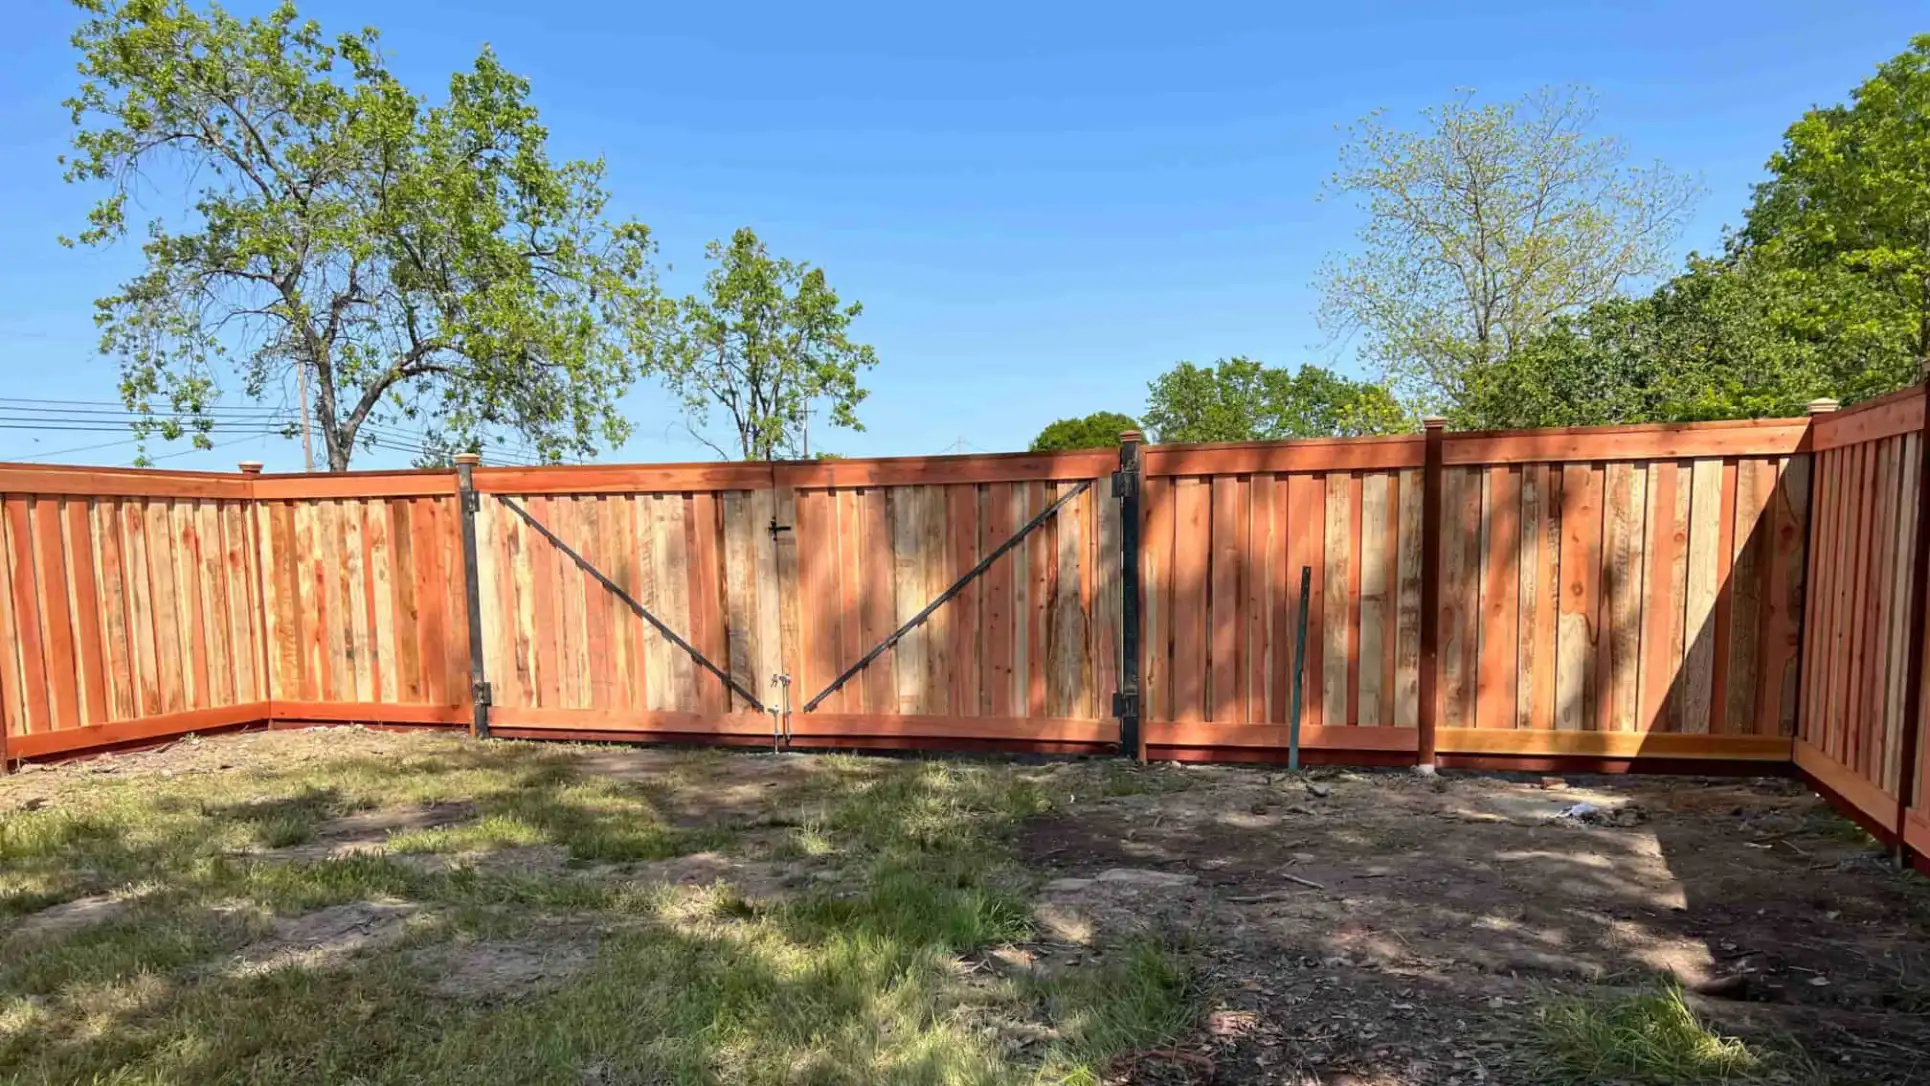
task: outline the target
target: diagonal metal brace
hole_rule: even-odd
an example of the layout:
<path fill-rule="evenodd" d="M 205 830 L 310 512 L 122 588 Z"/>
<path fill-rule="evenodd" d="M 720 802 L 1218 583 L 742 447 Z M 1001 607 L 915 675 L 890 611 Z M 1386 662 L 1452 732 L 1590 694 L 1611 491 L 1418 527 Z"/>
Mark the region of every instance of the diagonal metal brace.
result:
<path fill-rule="evenodd" d="M 748 702 L 756 712 L 765 712 L 766 708 L 758 698 L 674 631 L 517 503 L 506 495 L 497 494 L 497 498 L 585 571 L 661 634 Z"/>
<path fill-rule="evenodd" d="M 1092 480 L 1087 478 L 1061 495 L 931 602 L 840 675 L 833 682 L 804 705 L 801 712 L 810 713 L 826 698 L 838 690 L 942 606 L 1055 514 L 1069 500 L 1090 488 Z"/>

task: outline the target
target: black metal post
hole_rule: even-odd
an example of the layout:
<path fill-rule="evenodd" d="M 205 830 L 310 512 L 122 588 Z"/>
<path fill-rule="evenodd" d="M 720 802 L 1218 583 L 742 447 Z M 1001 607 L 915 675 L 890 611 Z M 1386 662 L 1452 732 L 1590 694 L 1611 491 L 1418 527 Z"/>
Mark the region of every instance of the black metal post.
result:
<path fill-rule="evenodd" d="M 474 487 L 473 469 L 480 463 L 480 454 L 462 453 L 455 456 L 458 476 L 460 516 L 467 604 L 471 696 L 473 708 L 472 734 L 478 738 L 489 738 L 489 719 L 490 691 L 485 669 L 477 538 L 475 521 L 478 510 L 478 496 Z"/>
<path fill-rule="evenodd" d="M 1140 538 L 1141 522 L 1140 499 L 1142 433 L 1130 429 L 1120 435 L 1119 471 L 1115 477 L 1114 495 L 1120 500 L 1121 576 L 1121 651 L 1120 688 L 1115 697 L 1115 714 L 1119 719 L 1121 753 L 1129 757 L 1143 761 L 1145 754 L 1141 731 L 1140 687 L 1141 643 L 1140 593 Z"/>

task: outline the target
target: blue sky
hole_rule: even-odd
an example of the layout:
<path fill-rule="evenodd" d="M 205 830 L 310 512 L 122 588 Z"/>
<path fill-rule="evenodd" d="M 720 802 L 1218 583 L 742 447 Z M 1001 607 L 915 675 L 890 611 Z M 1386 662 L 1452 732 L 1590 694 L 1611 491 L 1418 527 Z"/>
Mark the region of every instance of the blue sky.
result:
<path fill-rule="evenodd" d="M 1714 249 L 1789 123 L 1810 105 L 1837 101 L 1924 26 L 1917 4 L 1796 3 L 1338 4 L 645 4 L 511 0 L 330 0 L 302 5 L 332 31 L 375 23 L 402 79 L 433 97 L 485 42 L 531 81 L 557 156 L 606 156 L 615 214 L 639 216 L 658 233 L 666 288 L 681 295 L 701 278 L 703 243 L 749 224 L 780 254 L 824 265 L 835 287 L 868 309 L 857 328 L 883 361 L 869 376 L 864 433 L 826 432 L 819 444 L 853 456 L 1019 449 L 1051 419 L 1102 409 L 1139 411 L 1147 381 L 1175 361 L 1244 353 L 1277 364 L 1354 364 L 1317 329 L 1314 275 L 1324 255 L 1349 245 L 1359 220 L 1352 207 L 1316 199 L 1340 146 L 1336 127 L 1380 106 L 1402 119 L 1469 86 L 1486 98 L 1513 97 L 1543 84 L 1587 83 L 1600 94 L 1600 131 L 1623 136 L 1635 154 L 1699 176 L 1708 190 L 1679 247 Z M 0 58 L 0 396 L 112 400 L 116 364 L 95 352 L 91 303 L 130 270 L 135 251 L 65 251 L 53 239 L 80 222 L 91 194 L 61 183 L 57 161 L 70 132 L 60 101 L 73 87 L 72 9 L 53 0 L 15 0 Z M 638 433 L 608 460 L 706 459 L 665 394 L 646 382 L 624 400 Z M 117 436 L 0 430 L 0 458 L 126 464 L 131 445 L 51 458 L 48 453 Z M 298 446 L 258 437 L 166 460 L 167 467 L 225 468 L 246 457 L 298 469 Z M 406 456 L 361 454 L 357 467 L 397 466 Z"/>

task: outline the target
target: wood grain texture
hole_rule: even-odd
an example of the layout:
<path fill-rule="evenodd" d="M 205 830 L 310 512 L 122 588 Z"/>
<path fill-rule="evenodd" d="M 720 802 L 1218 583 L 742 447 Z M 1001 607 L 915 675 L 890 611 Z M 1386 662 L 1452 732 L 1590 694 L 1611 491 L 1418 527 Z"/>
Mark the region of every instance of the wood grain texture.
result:
<path fill-rule="evenodd" d="M 1358 723 L 1362 726 L 1393 726 L 1392 697 L 1393 634 L 1397 621 L 1393 608 L 1397 566 L 1391 558 L 1397 551 L 1395 478 L 1379 473 L 1361 479 L 1358 656 Z"/>
<path fill-rule="evenodd" d="M 1422 480 L 1419 471 L 1402 471 L 1399 477 L 1399 502 L 1397 518 L 1397 583 L 1394 679 L 1394 725 L 1403 728 L 1418 727 L 1419 703 L 1419 651 L 1421 616 Z"/>
<path fill-rule="evenodd" d="M 1562 529 L 1560 563 L 1562 593 L 1557 632 L 1555 728 L 1565 731 L 1592 729 L 1595 723 L 1598 688 L 1596 641 L 1600 631 L 1598 622 L 1601 584 L 1602 470 L 1585 464 L 1564 466 L 1562 481 Z"/>
<path fill-rule="evenodd" d="M 1207 592 L 1208 558 L 1210 554 L 1210 487 L 1198 478 L 1186 477 L 1175 480 L 1173 492 L 1174 520 L 1171 633 L 1172 643 L 1172 711 L 1174 720 L 1187 722 L 1206 720 L 1206 677 L 1209 615 Z"/>
<path fill-rule="evenodd" d="M 1509 730 L 1516 726 L 1519 685 L 1519 591 L 1523 468 L 1498 466 L 1487 469 L 1482 523 L 1483 561 L 1480 607 L 1480 640 L 1475 709 L 1477 727 Z"/>
<path fill-rule="evenodd" d="M 1754 734 L 1758 700 L 1764 695 L 1762 676 L 1766 658 L 1764 634 L 1767 587 L 1767 556 L 1772 546 L 1773 527 L 1769 509 L 1777 479 L 1777 461 L 1764 458 L 1749 458 L 1738 463 L 1731 570 L 1731 636 L 1727 651 L 1729 657 L 1727 696 L 1722 710 L 1723 734 Z"/>
<path fill-rule="evenodd" d="M 1772 540 L 1768 558 L 1765 634 L 1766 648 L 1755 733 L 1794 736 L 1799 709 L 1801 636 L 1805 610 L 1805 585 L 1812 457 L 1792 457 L 1781 462 L 1771 506 Z M 1915 478 L 1913 462 L 1906 473 L 1906 480 Z"/>
<path fill-rule="evenodd" d="M 1176 514 L 1175 484 L 1172 480 L 1152 478 L 1144 479 L 1143 526 L 1141 545 L 1141 600 L 1143 609 L 1142 690 L 1144 720 L 1173 719 L 1172 691 L 1173 631 L 1172 612 L 1174 595 L 1173 572 Z"/>
<path fill-rule="evenodd" d="M 1645 560 L 1648 471 L 1641 463 L 1618 462 L 1607 465 L 1604 571 L 1606 597 L 1604 642 L 1608 650 L 1604 697 L 1608 726 L 1611 731 L 1635 731 L 1643 729 L 1639 686 L 1644 630 L 1644 599 L 1642 588 Z"/>
<path fill-rule="evenodd" d="M 1682 732 L 1706 734 L 1709 730 L 1716 648 L 1714 611 L 1720 585 L 1718 557 L 1721 533 L 1723 463 L 1718 459 L 1697 460 L 1691 469 L 1690 521 L 1685 578 L 1685 630 L 1687 649 L 1683 664 Z"/>
<path fill-rule="evenodd" d="M 1309 685 L 1317 683 L 1321 688 L 1319 724 L 1342 727 L 1350 722 L 1351 703 L 1349 637 L 1352 616 L 1353 550 L 1350 476 L 1336 473 L 1326 476 L 1326 488 L 1320 516 L 1324 569 L 1321 581 L 1322 621 L 1319 627 L 1310 627 L 1310 637 L 1319 637 L 1322 644 L 1322 667 L 1308 676 Z"/>
<path fill-rule="evenodd" d="M 1211 520 L 1207 636 L 1208 652 L 1206 701 L 1210 720 L 1225 722 L 1246 720 L 1244 696 L 1242 692 L 1240 647 L 1246 624 L 1243 610 L 1246 600 L 1240 578 L 1250 508 L 1244 501 L 1246 488 L 1237 476 L 1221 475 L 1211 479 Z"/>

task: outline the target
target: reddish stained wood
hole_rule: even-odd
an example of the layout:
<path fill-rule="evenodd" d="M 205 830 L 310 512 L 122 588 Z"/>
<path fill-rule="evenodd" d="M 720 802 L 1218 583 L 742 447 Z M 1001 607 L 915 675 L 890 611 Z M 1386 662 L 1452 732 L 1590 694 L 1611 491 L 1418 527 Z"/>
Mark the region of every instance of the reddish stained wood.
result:
<path fill-rule="evenodd" d="M 1271 703 L 1279 696 L 1271 687 L 1271 670 L 1277 643 L 1272 640 L 1275 617 L 1277 569 L 1273 548 L 1275 479 L 1268 475 L 1254 475 L 1248 485 L 1249 510 L 1246 522 L 1246 537 L 1240 552 L 1245 599 L 1244 666 L 1243 670 L 1244 708 L 1240 720 L 1258 722 L 1272 719 Z"/>
<path fill-rule="evenodd" d="M 67 468 L 39 465 L 0 465 L 0 492 L 16 495 L 96 497 L 209 498 L 245 499 L 251 495 L 247 482 L 230 475 L 162 472 L 137 469 Z"/>
<path fill-rule="evenodd" d="M 203 546 L 199 528 L 197 502 L 176 502 L 173 516 L 176 538 L 178 590 L 184 604 L 186 645 L 191 671 L 190 708 L 206 708 L 212 706 L 208 630 L 200 583 L 204 575 Z M 346 582 L 346 563 L 337 563 L 337 576 Z"/>
<path fill-rule="evenodd" d="M 1054 524 L 1049 520 L 1030 535 L 1026 541 L 1028 589 L 1026 622 L 1027 646 L 1026 702 L 1028 715 L 1042 717 L 1046 715 L 1047 688 L 1046 677 L 1051 645 L 1048 615 L 1052 601 L 1057 569 Z M 1027 507 L 1033 517 L 1043 511 L 1055 495 L 1048 493 L 1044 483 L 1026 483 Z"/>
<path fill-rule="evenodd" d="M 893 570 L 893 539 L 888 493 L 884 488 L 873 487 L 859 492 L 862 533 L 859 545 L 863 559 L 862 641 L 867 647 L 881 643 L 896 627 L 895 580 Z M 896 713 L 898 697 L 889 653 L 866 668 L 860 675 L 865 712 L 875 714 Z M 1017 689 L 1024 676 L 1014 674 L 1007 689 L 1014 699 L 1011 708 L 1013 716 L 1023 715 L 1022 703 L 1017 700 Z M 1013 612 L 1009 628 L 1025 621 L 1025 616 Z M 1010 577 L 1011 559 L 1009 555 L 1005 562 Z"/>
<path fill-rule="evenodd" d="M 1221 475 L 1211 479 L 1211 536 L 1207 609 L 1208 672 L 1206 702 L 1211 721 L 1236 721 L 1244 719 L 1244 701 L 1238 679 L 1241 669 L 1239 646 L 1245 627 L 1245 598 L 1239 579 L 1246 525 L 1241 499 L 1243 488 L 1238 477 Z"/>
<path fill-rule="evenodd" d="M 1221 445 L 1157 445 L 1144 449 L 1143 470 L 1148 477 L 1205 476 L 1269 473 L 1382 470 L 1419 467 L 1422 462 L 1422 440 L 1417 436 L 1370 438 L 1318 439 Z"/>
<path fill-rule="evenodd" d="M 1813 418 L 1808 447 L 1813 453 L 1866 443 L 1921 430 L 1924 424 L 1924 395 L 1921 387 L 1912 387 L 1848 409 Z"/>
<path fill-rule="evenodd" d="M 727 658 L 722 590 L 719 574 L 719 528 L 717 499 L 712 493 L 698 492 L 690 495 L 686 521 L 687 552 L 690 556 L 690 614 L 692 643 L 720 667 Z M 706 672 L 695 677 L 699 690 L 698 713 L 707 718 L 721 717 L 727 710 L 726 688 L 716 677 Z M 851 609 L 840 608 L 841 622 L 848 626 L 853 622 Z"/>
<path fill-rule="evenodd" d="M 1653 424 L 1499 432 L 1467 432 L 1448 434 L 1444 440 L 1444 463 L 1450 466 L 1543 461 L 1568 464 L 1593 461 L 1701 458 L 1744 455 L 1785 455 L 1800 450 L 1810 430 L 1806 419 Z"/>
<path fill-rule="evenodd" d="M 1516 721 L 1519 585 L 1518 552 L 1520 541 L 1521 481 L 1522 468 L 1498 466 L 1488 468 L 1484 534 L 1488 544 L 1483 565 L 1484 583 L 1481 596 L 1481 641 L 1475 701 L 1475 719 L 1477 728 L 1514 729 Z"/>
<path fill-rule="evenodd" d="M 983 601 L 985 633 L 985 713 L 995 717 L 1019 716 L 1014 692 L 1014 611 L 1014 556 L 1009 553 L 995 561 L 984 575 Z M 1011 486 L 1003 484 L 989 484 L 984 493 L 984 533 L 989 546 L 998 546 L 1013 533 Z"/>
<path fill-rule="evenodd" d="M 303 625 L 307 612 L 300 604 L 300 585 L 304 583 L 305 568 L 298 557 L 299 540 L 294 505 L 278 501 L 269 507 L 267 526 L 274 565 L 267 581 L 274 594 L 276 656 L 274 673 L 269 685 L 275 693 L 309 696 L 316 693 L 312 678 L 308 678 Z M 402 620 L 398 611 L 397 622 Z"/>
<path fill-rule="evenodd" d="M 1176 497 L 1174 480 L 1150 478 L 1144 480 L 1141 592 L 1145 634 L 1142 653 L 1143 720 L 1170 719 L 1173 713 L 1173 608 L 1175 600 L 1173 577 L 1176 524 Z"/>
<path fill-rule="evenodd" d="M 1380 693 L 1381 709 L 1377 720 L 1368 723 L 1384 726 L 1396 726 L 1399 700 L 1398 676 L 1401 582 L 1400 576 L 1402 525 L 1401 477 L 1390 472 L 1387 477 L 1385 565 L 1382 627 L 1384 648 L 1378 666 L 1382 669 Z"/>
<path fill-rule="evenodd" d="M 130 610 L 122 543 L 120 501 L 110 498 L 99 501 L 95 508 L 100 564 L 100 590 L 103 602 L 104 634 L 104 668 L 108 685 L 107 721 L 124 720 L 138 715 L 137 667 L 130 627 Z"/>
<path fill-rule="evenodd" d="M 1560 562 L 1564 527 L 1563 518 L 1564 495 L 1562 470 L 1556 465 L 1533 465 L 1539 474 L 1538 481 L 1541 529 L 1535 555 L 1537 591 L 1534 606 L 1532 631 L 1534 674 L 1528 726 L 1535 731 L 1556 729 L 1559 661 L 1558 646 L 1563 582 L 1560 576 Z"/>
<path fill-rule="evenodd" d="M 1285 724 L 1289 718 L 1298 602 L 1299 568 L 1291 561 L 1289 519 L 1291 496 L 1291 476 L 1274 476 L 1269 550 L 1272 606 L 1271 621 L 1273 650 L 1269 664 L 1270 684 L 1274 693 L 1268 719 Z"/>
<path fill-rule="evenodd" d="M 450 703 L 443 658 L 447 648 L 448 630 L 444 600 L 441 593 L 443 520 L 440 502 L 429 498 L 408 499 L 413 508 L 414 548 L 414 571 L 424 700 L 434 704 Z M 572 630 L 580 636 L 581 630 Z"/>
<path fill-rule="evenodd" d="M 1731 628 L 1734 603 L 1732 578 L 1739 471 L 1738 461 L 1733 457 L 1725 460 L 1722 471 L 1717 550 L 1717 592 L 1713 623 L 1713 653 L 1710 710 L 1707 731 L 1711 734 L 1722 734 L 1725 729 L 1730 671 Z"/>
<path fill-rule="evenodd" d="M 1856 575 L 1857 514 L 1861 505 L 1856 499 L 1861 446 L 1852 446 L 1843 450 L 1835 471 L 1838 494 L 1837 531 L 1838 548 L 1833 563 L 1829 634 L 1830 654 L 1825 666 L 1824 683 L 1825 753 L 1838 762 L 1844 761 L 1846 744 L 1846 681 L 1849 670 L 1848 632 Z"/>
<path fill-rule="evenodd" d="M 1727 655 L 1730 660 L 1723 730 L 1725 734 L 1753 734 L 1756 699 L 1760 696 L 1765 647 L 1763 640 L 1766 560 L 1771 532 L 1770 500 L 1775 480 L 1775 462 L 1754 457 L 1738 464 L 1732 583 L 1731 641 Z"/>
<path fill-rule="evenodd" d="M 1174 522 L 1172 632 L 1173 645 L 1172 692 L 1174 720 L 1198 721 L 1206 718 L 1205 688 L 1208 639 L 1207 559 L 1210 554 L 1210 488 L 1201 478 L 1179 478 L 1174 485 Z"/>
<path fill-rule="evenodd" d="M 1306 619 L 1308 634 L 1303 673 L 1303 724 L 1322 725 L 1329 723 L 1323 716 L 1324 639 L 1320 632 L 1324 630 L 1326 477 L 1317 475 L 1293 475 L 1288 477 L 1287 572 L 1294 596 L 1294 622 L 1298 622 L 1298 593 L 1302 568 L 1311 568 L 1311 588 Z M 1288 663 L 1288 683 L 1292 682 L 1292 665 Z"/>
<path fill-rule="evenodd" d="M 1439 679 L 1437 684 L 1438 720 L 1441 728 L 1473 727 L 1480 613 L 1479 603 L 1481 548 L 1481 471 L 1456 467 L 1442 472 L 1442 516 L 1439 607 Z"/>
<path fill-rule="evenodd" d="M 948 606 L 955 609 L 949 651 L 952 673 L 950 713 L 959 717 L 985 716 L 983 704 L 984 683 L 980 667 L 980 596 L 984 586 L 981 578 L 974 578 Z M 979 488 L 974 484 L 959 484 L 946 487 L 949 573 L 946 587 L 973 568 L 979 560 Z M 1089 600 L 1089 572 L 1081 578 L 1081 593 Z"/>
<path fill-rule="evenodd" d="M 37 586 L 41 632 L 47 657 L 47 674 L 51 687 L 50 695 L 51 723 L 56 730 L 81 727 L 79 692 L 76 672 L 75 641 L 67 600 L 68 584 L 60 520 L 60 499 L 30 499 L 28 506 L 34 543 L 34 574 Z"/>
<path fill-rule="evenodd" d="M 621 700 L 614 686 L 616 655 L 614 647 L 616 617 L 611 594 L 601 583 L 592 580 L 586 585 L 585 616 L 590 706 L 607 709 L 620 705 Z M 613 515 L 609 510 L 609 496 L 600 494 L 580 499 L 583 555 L 594 569 L 609 570 L 614 563 L 615 556 Z M 460 684 L 445 689 L 461 690 Z"/>
<path fill-rule="evenodd" d="M 1771 539 L 1767 549 L 1764 634 L 1765 662 L 1759 677 L 1755 733 L 1761 735 L 1791 735 L 1797 711 L 1795 667 L 1800 647 L 1806 564 L 1805 537 L 1811 457 L 1785 459 L 1778 470 L 1770 503 Z"/>
<path fill-rule="evenodd" d="M 808 698 L 837 676 L 834 647 L 838 639 L 833 566 L 837 552 L 830 506 L 836 495 L 830 492 L 806 491 L 797 494 L 795 530 L 799 537 L 799 590 L 803 597 L 799 670 L 796 680 L 799 696 Z"/>
<path fill-rule="evenodd" d="M 204 606 L 208 643 L 211 649 L 210 674 L 213 704 L 232 704 L 239 700 L 236 694 L 236 666 L 238 647 L 232 643 L 232 606 L 229 596 L 230 579 L 228 573 L 226 544 L 223 536 L 220 504 L 209 502 L 199 510 Z"/>
<path fill-rule="evenodd" d="M 171 502 L 149 501 L 144 507 L 146 553 L 157 639 L 157 660 L 163 711 L 173 713 L 189 710 L 184 688 L 184 665 L 176 596 L 173 555 L 176 543 L 169 527 Z"/>
<path fill-rule="evenodd" d="M 1888 493 L 1893 484 L 1890 467 L 1896 438 L 1872 443 L 1869 487 L 1871 515 L 1865 583 L 1865 603 L 1856 616 L 1863 656 L 1857 679 L 1861 710 L 1856 719 L 1861 738 L 1854 766 L 1870 779 L 1882 782 L 1883 751 L 1887 718 L 1882 698 L 1881 681 L 1886 644 L 1878 640 L 1884 629 L 1879 620 L 1885 611 L 1885 602 L 1897 588 L 1890 582 L 1887 543 L 1894 534 L 1895 524 Z"/>
<path fill-rule="evenodd" d="M 1363 514 L 1363 480 L 1360 472 L 1353 472 L 1348 483 L 1348 539 L 1350 545 L 1348 587 L 1348 616 L 1346 634 L 1347 667 L 1346 690 L 1349 707 L 1346 716 L 1346 723 L 1357 726 L 1367 722 L 1361 721 L 1361 640 L 1363 552 L 1362 518 Z"/>
<path fill-rule="evenodd" d="M 1847 608 L 1843 616 L 1845 646 L 1844 671 L 1840 680 L 1845 696 L 1845 706 L 1835 756 L 1847 766 L 1858 766 L 1866 728 L 1862 681 L 1865 669 L 1865 647 L 1863 639 L 1863 619 L 1869 604 L 1871 563 L 1869 552 L 1872 540 L 1874 457 L 1874 444 L 1861 444 L 1852 449 L 1853 470 L 1849 492 L 1853 502 L 1851 543 L 1854 562 L 1847 590 Z"/>
<path fill-rule="evenodd" d="M 81 498 L 62 502 L 66 523 L 66 549 L 73 559 L 69 566 L 80 685 L 82 724 L 101 724 L 110 718 L 106 692 L 105 651 L 102 630 L 102 617 L 105 606 L 96 582 L 94 557 L 96 553 L 89 517 L 89 499 Z"/>
<path fill-rule="evenodd" d="M 1686 543 L 1675 517 L 1678 487 L 1684 485 L 1677 463 L 1665 461 L 1649 465 L 1647 532 L 1645 563 L 1643 658 L 1639 680 L 1639 730 L 1669 731 L 1668 705 L 1674 700 L 1680 660 L 1674 654 L 1674 629 L 1680 622 L 1680 586 L 1674 583 L 1678 552 Z"/>
<path fill-rule="evenodd" d="M 18 634 L 26 717 L 17 732 L 22 735 L 56 729 L 47 664 L 48 639 L 44 637 L 35 582 L 34 541 L 29 510 L 29 498 L 9 496 L 4 499 L 7 528 L 7 552 L 13 608 Z M 22 745 L 16 742 L 11 748 L 14 756 L 24 756 Z"/>
<path fill-rule="evenodd" d="M 1813 621 L 1805 622 L 1805 652 L 1810 658 L 1809 673 L 1803 685 L 1807 702 L 1803 716 L 1805 738 L 1821 750 L 1829 744 L 1829 724 L 1832 710 L 1828 702 L 1832 664 L 1835 653 L 1836 592 L 1843 551 L 1841 514 L 1842 506 L 1841 472 L 1846 452 L 1818 454 L 1818 469 L 1815 474 L 1819 507 L 1811 522 L 1817 538 L 1810 554 L 1816 568 L 1811 580 L 1815 587 L 1809 598 L 1814 609 Z"/>
<path fill-rule="evenodd" d="M 388 504 L 391 523 L 390 540 L 393 567 L 391 586 L 394 597 L 392 611 L 395 630 L 396 671 L 400 688 L 399 701 L 409 703 L 424 701 L 422 625 L 417 596 L 416 558 L 417 538 L 416 531 L 417 509 L 413 499 L 390 499 Z M 554 641 L 546 633 L 538 638 L 539 644 L 552 647 Z M 552 630 L 553 624 L 539 622 L 538 631 Z"/>
<path fill-rule="evenodd" d="M 1563 467 L 1561 581 L 1563 586 L 1557 653 L 1557 729 L 1580 730 L 1597 727 L 1596 639 L 1599 633 L 1602 507 L 1602 470 L 1585 464 Z"/>

